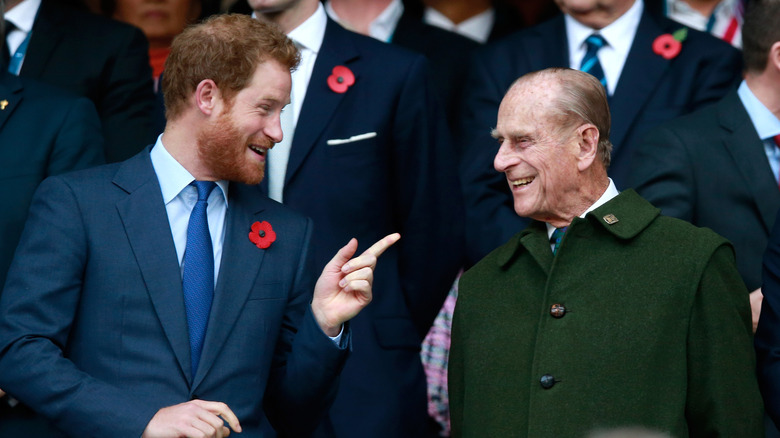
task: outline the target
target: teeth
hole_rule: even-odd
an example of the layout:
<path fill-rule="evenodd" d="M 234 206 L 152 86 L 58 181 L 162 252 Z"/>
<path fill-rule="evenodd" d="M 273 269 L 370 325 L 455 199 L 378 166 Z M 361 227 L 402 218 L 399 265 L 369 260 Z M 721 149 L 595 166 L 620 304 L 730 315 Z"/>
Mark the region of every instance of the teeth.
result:
<path fill-rule="evenodd" d="M 261 155 L 265 155 L 266 151 L 266 149 L 264 148 L 259 148 L 255 146 L 250 145 L 249 148 L 253 151 Z"/>
<path fill-rule="evenodd" d="M 535 177 L 526 177 L 528 178 L 523 178 L 516 180 L 515 180 L 510 183 L 514 186 L 519 186 L 526 185 L 533 181 Z"/>

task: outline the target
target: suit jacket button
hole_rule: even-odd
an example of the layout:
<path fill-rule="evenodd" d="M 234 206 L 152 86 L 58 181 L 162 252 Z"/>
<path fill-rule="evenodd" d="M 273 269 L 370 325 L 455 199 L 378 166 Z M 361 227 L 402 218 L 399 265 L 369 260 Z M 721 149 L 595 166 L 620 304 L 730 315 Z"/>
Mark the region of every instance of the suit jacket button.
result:
<path fill-rule="evenodd" d="M 553 376 L 548 374 L 544 374 L 540 379 L 540 383 L 543 389 L 548 389 L 552 388 L 555 384 L 555 380 Z"/>
<path fill-rule="evenodd" d="M 556 303 L 551 306 L 550 313 L 552 317 L 557 318 L 561 318 L 565 315 L 566 311 L 566 309 L 563 305 L 559 304 Z"/>

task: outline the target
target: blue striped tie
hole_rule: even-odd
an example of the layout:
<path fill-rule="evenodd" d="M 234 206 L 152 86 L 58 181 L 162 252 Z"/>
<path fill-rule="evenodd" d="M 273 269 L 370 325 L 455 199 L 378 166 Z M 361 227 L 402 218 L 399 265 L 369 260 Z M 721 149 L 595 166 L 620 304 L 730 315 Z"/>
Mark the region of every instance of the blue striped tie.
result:
<path fill-rule="evenodd" d="M 582 62 L 580 69 L 582 71 L 591 74 L 599 80 L 606 89 L 607 85 L 602 67 L 597 56 L 597 52 L 606 45 L 606 40 L 601 35 L 593 34 L 586 39 L 587 50 Z"/>
<path fill-rule="evenodd" d="M 560 247 L 561 241 L 566 231 L 567 227 L 561 228 L 556 228 L 553 232 L 550 238 L 550 242 L 555 245 L 552 250 L 554 255 L 556 254 L 559 247 Z"/>
<path fill-rule="evenodd" d="M 198 199 L 191 213 L 187 231 L 187 239 L 184 257 L 182 282 L 191 352 L 191 369 L 193 379 L 197 371 L 203 344 L 214 292 L 214 260 L 213 249 L 208 225 L 207 210 L 207 202 L 209 195 L 217 184 L 210 181 L 196 181 L 192 183 L 198 190 Z"/>

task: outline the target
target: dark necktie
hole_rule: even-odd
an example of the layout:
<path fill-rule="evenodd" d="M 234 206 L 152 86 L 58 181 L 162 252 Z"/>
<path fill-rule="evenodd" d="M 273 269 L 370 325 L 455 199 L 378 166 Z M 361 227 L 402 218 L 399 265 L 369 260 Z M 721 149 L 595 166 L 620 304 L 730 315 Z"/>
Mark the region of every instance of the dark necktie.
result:
<path fill-rule="evenodd" d="M 586 53 L 582 61 L 580 69 L 582 71 L 591 74 L 599 80 L 606 89 L 606 79 L 601 65 L 597 56 L 599 50 L 607 44 L 605 40 L 601 35 L 593 34 L 586 39 Z"/>
<path fill-rule="evenodd" d="M 561 242 L 567 228 L 566 226 L 562 228 L 556 228 L 553 232 L 550 238 L 550 243 L 555 245 L 552 250 L 554 255 L 555 255 L 557 251 L 560 246 Z"/>
<path fill-rule="evenodd" d="M 187 239 L 184 257 L 182 283 L 191 350 L 191 363 L 192 377 L 194 378 L 198 367 L 213 297 L 214 287 L 214 262 L 213 249 L 208 225 L 207 210 L 207 198 L 217 184 L 210 181 L 195 181 L 192 185 L 196 186 L 198 193 L 198 199 L 191 213 L 187 231 Z"/>
<path fill-rule="evenodd" d="M 8 43 L 7 38 L 10 33 L 11 32 L 16 29 L 16 26 L 12 23 L 7 20 L 4 24 L 5 26 L 3 39 L 2 66 L 6 69 L 10 63 L 10 59 L 11 55 L 10 50 L 8 47 Z"/>

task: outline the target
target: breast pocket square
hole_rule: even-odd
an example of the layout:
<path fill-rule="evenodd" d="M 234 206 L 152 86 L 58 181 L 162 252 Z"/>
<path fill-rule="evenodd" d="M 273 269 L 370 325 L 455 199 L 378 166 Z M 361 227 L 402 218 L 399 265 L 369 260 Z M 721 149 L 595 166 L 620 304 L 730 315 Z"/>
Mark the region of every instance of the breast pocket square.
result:
<path fill-rule="evenodd" d="M 370 132 L 366 133 L 352 136 L 346 139 L 331 139 L 327 140 L 327 145 L 338 145 L 350 143 L 364 140 L 376 137 L 378 133 L 374 132 Z"/>

